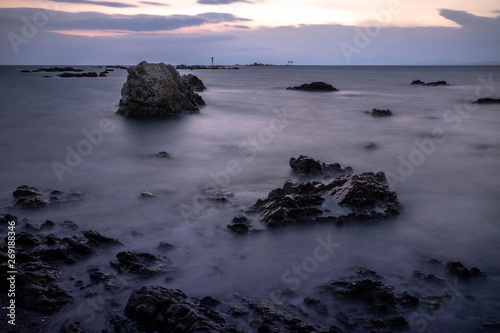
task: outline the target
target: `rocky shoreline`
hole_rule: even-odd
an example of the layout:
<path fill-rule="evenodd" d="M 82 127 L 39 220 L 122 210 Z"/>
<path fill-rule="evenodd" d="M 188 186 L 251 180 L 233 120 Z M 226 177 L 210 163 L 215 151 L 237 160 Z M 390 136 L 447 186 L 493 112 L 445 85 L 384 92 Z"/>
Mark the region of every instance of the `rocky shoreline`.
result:
<path fill-rule="evenodd" d="M 176 273 L 180 266 L 165 255 L 176 248 L 172 244 L 165 242 L 151 246 L 151 252 L 139 251 L 127 247 L 122 241 L 108 237 L 95 230 L 82 230 L 72 221 L 36 223 L 7 214 L 0 218 L 0 225 L 4 226 L 13 220 L 16 224 L 15 242 L 17 278 L 16 283 L 19 315 L 42 319 L 53 327 L 55 321 L 60 332 L 134 332 L 138 333 L 161 332 L 365 332 L 397 332 L 415 330 L 419 324 L 415 314 L 425 313 L 436 314 L 455 297 L 449 285 L 458 279 L 462 285 L 483 283 L 487 277 L 485 272 L 476 267 L 468 268 L 458 261 L 443 262 L 434 258 L 415 264 L 419 269 L 410 276 L 383 276 L 368 268 L 353 264 L 350 275 L 325 281 L 308 292 L 295 287 L 275 289 L 268 297 L 234 294 L 216 298 L 209 294 L 204 297 L 190 297 L 180 290 L 168 288 L 166 284 L 177 278 Z M 289 161 L 292 172 L 304 182 L 294 183 L 286 182 L 283 186 L 270 192 L 267 198 L 258 200 L 239 216 L 228 227 L 228 231 L 238 234 L 249 234 L 258 231 L 251 226 L 259 223 L 269 230 L 279 227 L 325 223 L 338 227 L 354 223 L 373 223 L 398 215 L 402 207 L 395 193 L 388 188 L 384 174 L 368 172 L 356 174 L 351 167 L 343 167 L 337 163 L 326 163 L 302 155 Z M 65 193 L 55 190 L 42 190 L 24 185 L 13 191 L 13 207 L 21 210 L 46 209 L 55 205 L 65 205 L 84 200 L 83 196 Z M 100 327 L 76 320 L 56 321 L 58 313 L 79 312 L 75 307 L 101 299 L 100 315 L 104 320 Z M 3 260 L 1 281 L 5 290 L 7 278 L 8 238 L 0 243 L 0 256 Z M 36 329 L 26 327 L 18 332 L 45 332 L 48 327 L 28 319 L 23 325 L 33 325 Z M 65 275 L 66 268 L 78 265 L 84 270 L 77 277 Z M 106 263 L 94 264 L 92 258 L 103 255 L 115 258 Z M 495 321 L 485 321 L 480 328 L 499 327 Z M 476 297 L 472 294 L 463 296 L 473 305 Z M 344 209 L 334 213 L 332 204 Z M 334 251 L 326 243 L 323 251 Z M 477 315 L 471 307 L 469 316 Z M 14 332 L 4 326 L 6 332 Z M 257 215 L 259 222 L 252 220 Z M 166 285 L 158 284 L 162 280 Z"/>
<path fill-rule="evenodd" d="M 4 215 L 0 220 L 1 225 L 15 220 L 20 231 L 16 236 L 18 320 L 27 325 L 31 318 L 41 318 L 47 323 L 60 312 L 76 311 L 82 298 L 87 301 L 103 299 L 105 323 L 100 328 L 77 320 L 59 322 L 60 332 L 197 332 L 326 332 L 399 332 L 418 328 L 418 323 L 414 317 L 417 312 L 437 313 L 455 296 L 448 286 L 457 278 L 461 285 L 482 283 L 487 278 L 486 273 L 477 268 L 468 268 L 459 262 L 442 262 L 432 258 L 418 265 L 426 270 L 415 270 L 411 276 L 382 276 L 369 268 L 353 265 L 350 275 L 324 282 L 306 294 L 299 290 L 289 289 L 276 289 L 266 298 L 235 294 L 219 299 L 207 295 L 203 297 L 190 297 L 180 290 L 147 283 L 153 277 L 161 277 L 166 280 L 175 279 L 176 264 L 165 256 L 129 250 L 123 243 L 92 230 L 82 230 L 73 222 L 54 223 L 50 221 L 38 226 L 12 215 Z M 114 253 L 117 260 L 95 266 L 89 258 L 104 253 Z M 7 257 L 6 240 L 2 241 L 0 248 L 2 260 L 2 285 L 5 290 Z M 87 268 L 77 277 L 63 275 L 64 268 L 78 263 Z M 17 332 L 43 332 L 49 329 L 42 324 L 33 322 L 34 327 L 21 329 Z M 497 322 L 483 322 L 483 327 L 498 327 Z M 466 298 L 474 305 L 474 296 L 466 294 Z M 69 281 L 74 287 L 62 288 L 62 281 L 67 287 Z M 126 295 L 126 303 L 118 301 Z M 441 272 L 436 275 L 425 271 Z M 15 332 L 5 327 L 5 332 Z M 474 315 L 474 307 L 468 311 Z"/>

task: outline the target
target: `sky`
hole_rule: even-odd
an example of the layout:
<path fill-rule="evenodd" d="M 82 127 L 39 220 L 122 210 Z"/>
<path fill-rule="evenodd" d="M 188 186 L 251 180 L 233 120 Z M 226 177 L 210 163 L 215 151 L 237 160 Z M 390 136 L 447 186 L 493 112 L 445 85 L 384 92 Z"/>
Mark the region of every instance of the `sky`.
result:
<path fill-rule="evenodd" d="M 176 64 L 209 64 L 211 56 L 215 58 L 215 64 L 246 64 L 253 63 L 286 64 L 292 60 L 297 65 L 443 65 L 466 64 L 500 64 L 500 2 L 496 0 L 293 0 L 173 0 L 167 1 L 113 0 L 0 0 L 0 64 L 46 65 L 80 64 L 136 64 L 143 60 Z"/>

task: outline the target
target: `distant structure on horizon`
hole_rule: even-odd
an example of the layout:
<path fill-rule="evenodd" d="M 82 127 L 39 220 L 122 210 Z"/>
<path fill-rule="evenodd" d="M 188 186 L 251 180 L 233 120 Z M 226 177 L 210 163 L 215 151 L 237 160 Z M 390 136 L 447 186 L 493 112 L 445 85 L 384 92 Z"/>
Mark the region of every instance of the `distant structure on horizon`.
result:
<path fill-rule="evenodd" d="M 211 65 L 214 66 L 214 57 L 211 57 Z"/>
<path fill-rule="evenodd" d="M 288 61 L 288 66 L 292 66 L 293 65 L 293 61 Z"/>

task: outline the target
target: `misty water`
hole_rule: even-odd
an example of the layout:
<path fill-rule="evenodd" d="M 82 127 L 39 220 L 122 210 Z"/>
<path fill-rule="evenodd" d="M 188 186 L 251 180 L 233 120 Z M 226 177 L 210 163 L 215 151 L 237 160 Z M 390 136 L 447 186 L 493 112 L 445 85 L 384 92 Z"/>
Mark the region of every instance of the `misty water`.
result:
<path fill-rule="evenodd" d="M 40 67 L 4 66 L 0 68 L 0 174 L 1 212 L 14 214 L 38 225 L 48 219 L 57 222 L 72 220 L 85 230 L 92 229 L 123 242 L 128 249 L 157 253 L 156 247 L 162 240 L 173 244 L 178 248 L 167 254 L 179 268 L 175 279 L 129 280 L 128 291 L 114 297 L 123 307 L 132 290 L 144 285 L 157 284 L 181 289 L 189 296 L 212 296 L 230 300 L 234 293 L 269 298 L 275 288 L 295 288 L 299 294 L 306 294 L 322 283 L 351 274 L 355 264 L 367 267 L 388 278 L 388 282 L 405 290 L 412 288 L 402 282 L 416 270 L 433 271 L 424 262 L 433 258 L 445 261 L 460 261 L 467 267 L 477 266 L 489 274 L 486 280 L 458 286 L 456 296 L 436 317 L 419 312 L 417 319 L 425 321 L 437 331 L 469 331 L 500 315 L 500 268 L 498 257 L 500 250 L 500 106 L 496 105 L 472 105 L 472 101 L 482 97 L 500 97 L 500 67 L 335 67 L 307 66 L 243 67 L 239 70 L 181 70 L 181 74 L 194 73 L 209 87 L 201 94 L 207 105 L 197 114 L 178 116 L 163 120 L 135 120 L 115 115 L 128 72 L 117 69 L 106 78 L 59 78 L 53 73 L 22 73 L 18 71 Z M 287 161 L 302 154 L 324 161 L 352 166 L 355 172 L 385 171 L 404 208 L 398 217 L 374 224 L 346 226 L 317 225 L 268 230 L 256 220 L 253 224 L 263 232 L 241 237 L 230 233 L 226 226 L 244 209 L 288 180 L 297 181 Z M 75 190 L 88 193 L 82 202 L 45 210 L 29 211 L 13 208 L 12 192 L 22 184 L 65 191 Z M 85 137 L 82 131 L 98 129 L 103 120 L 111 121 L 111 128 L 80 163 L 58 177 L 52 168 L 55 161 L 65 165 L 69 147 L 74 150 Z M 73 266 L 62 266 L 62 287 L 72 290 L 71 274 L 88 283 L 88 265 L 106 266 L 118 251 L 109 250 Z M 293 265 L 301 266 L 306 258 L 314 256 L 319 238 L 339 244 L 334 253 L 303 277 L 290 272 Z M 86 300 L 77 298 L 73 304 L 65 307 L 56 317 L 79 319 L 90 327 L 99 327 L 107 312 L 102 310 L 88 324 L 89 314 L 77 307 Z M 324 80 L 341 91 L 329 93 L 286 91 L 285 87 Z M 206 188 L 220 188 L 233 194 L 226 203 L 202 200 L 200 193 Z M 415 79 L 426 81 L 446 80 L 450 85 L 434 87 L 409 85 Z M 390 109 L 394 116 L 377 118 L 365 113 L 375 108 Z M 155 198 L 139 198 L 143 190 L 156 194 Z M 169 152 L 171 159 L 153 157 L 160 151 Z M 378 148 L 370 150 L 364 147 L 373 142 Z M 475 302 L 465 298 L 467 294 L 474 295 Z M 83 67 L 85 71 L 98 70 L 92 67 Z"/>

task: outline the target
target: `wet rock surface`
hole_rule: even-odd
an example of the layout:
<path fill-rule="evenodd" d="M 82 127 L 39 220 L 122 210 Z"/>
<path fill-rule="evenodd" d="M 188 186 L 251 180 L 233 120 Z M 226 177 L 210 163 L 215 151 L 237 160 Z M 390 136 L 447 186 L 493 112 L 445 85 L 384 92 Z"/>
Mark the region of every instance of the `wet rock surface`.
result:
<path fill-rule="evenodd" d="M 52 207 L 73 202 L 78 202 L 84 198 L 84 193 L 76 192 L 64 193 L 57 190 L 41 190 L 35 187 L 24 185 L 17 188 L 12 194 L 15 200 L 14 206 L 26 209 L 34 209 L 32 210 L 43 208 Z"/>
<path fill-rule="evenodd" d="M 200 96 L 194 92 L 192 87 L 188 84 L 187 80 L 181 78 L 175 67 L 163 63 L 155 64 L 151 64 L 144 61 L 136 66 L 129 67 L 127 81 L 124 85 L 121 92 L 122 96 L 119 109 L 116 113 L 129 117 L 162 117 L 175 114 L 199 112 L 199 106 L 206 104 Z"/>
<path fill-rule="evenodd" d="M 288 90 L 293 90 L 312 91 L 326 92 L 331 91 L 338 91 L 338 89 L 327 83 L 323 82 L 312 82 L 314 83 L 307 84 L 303 84 L 299 86 L 295 86 L 286 88 Z"/>

